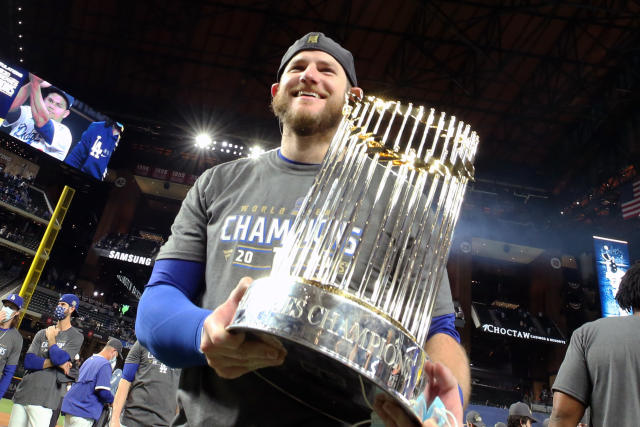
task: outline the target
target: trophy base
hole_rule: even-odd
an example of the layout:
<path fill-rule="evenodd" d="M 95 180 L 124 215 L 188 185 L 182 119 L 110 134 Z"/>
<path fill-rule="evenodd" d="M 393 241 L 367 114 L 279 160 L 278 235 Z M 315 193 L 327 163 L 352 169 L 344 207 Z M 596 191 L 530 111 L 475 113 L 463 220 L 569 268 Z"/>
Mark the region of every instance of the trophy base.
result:
<path fill-rule="evenodd" d="M 272 276 L 254 281 L 240 303 L 229 330 L 245 331 L 261 340 L 286 349 L 287 355 L 284 364 L 278 367 L 261 369 L 255 373 L 291 397 L 331 418 L 350 424 L 370 419 L 375 395 L 385 392 L 417 420 L 422 420 L 426 408 L 415 403 L 424 389 L 426 379 L 423 367 L 428 356 L 405 329 L 373 307 L 333 288 L 288 277 L 278 278 Z"/>

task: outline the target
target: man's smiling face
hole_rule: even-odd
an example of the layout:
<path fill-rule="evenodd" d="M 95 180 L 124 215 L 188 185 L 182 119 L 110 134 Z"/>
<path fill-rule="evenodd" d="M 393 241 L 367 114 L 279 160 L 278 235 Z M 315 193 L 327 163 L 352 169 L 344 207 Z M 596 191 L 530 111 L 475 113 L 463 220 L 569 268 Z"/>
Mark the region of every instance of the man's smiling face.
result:
<path fill-rule="evenodd" d="M 297 53 L 286 66 L 279 83 L 272 85 L 272 108 L 277 117 L 296 134 L 305 136 L 326 131 L 337 126 L 341 119 L 345 93 L 349 87 L 347 77 L 341 65 L 330 55 L 322 51 L 310 50 Z"/>

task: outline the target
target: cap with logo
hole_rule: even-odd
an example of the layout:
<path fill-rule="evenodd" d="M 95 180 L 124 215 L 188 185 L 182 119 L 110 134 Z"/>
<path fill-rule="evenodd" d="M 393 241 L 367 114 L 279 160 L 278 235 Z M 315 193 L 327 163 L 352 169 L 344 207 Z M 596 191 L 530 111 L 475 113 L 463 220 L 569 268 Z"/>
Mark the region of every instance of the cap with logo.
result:
<path fill-rule="evenodd" d="M 482 419 L 480 415 L 477 411 L 472 411 L 467 412 L 466 418 L 466 422 L 472 424 L 473 426 L 480 427 L 485 427 L 485 424 Z"/>
<path fill-rule="evenodd" d="M 9 295 L 1 301 L 4 302 L 9 302 L 14 304 L 19 308 L 17 309 L 21 309 L 23 304 L 23 298 L 21 297 L 17 294 L 9 294 Z"/>
<path fill-rule="evenodd" d="M 73 313 L 77 313 L 77 309 L 80 303 L 79 299 L 76 295 L 72 294 L 64 294 L 60 297 L 59 302 L 63 302 L 67 303 L 70 307 L 72 307 L 76 309 Z"/>
<path fill-rule="evenodd" d="M 320 32 L 311 32 L 299 39 L 290 46 L 282 58 L 277 74 L 277 81 L 279 81 L 286 66 L 289 62 L 297 53 L 307 50 L 317 50 L 325 52 L 332 56 L 343 68 L 350 82 L 353 86 L 357 86 L 357 81 L 353 56 L 349 51 L 333 40 Z"/>
<path fill-rule="evenodd" d="M 517 416 L 526 417 L 530 419 L 534 423 L 539 421 L 532 416 L 532 412 L 528 405 L 522 402 L 516 402 L 510 406 L 509 411 L 509 416 Z"/>

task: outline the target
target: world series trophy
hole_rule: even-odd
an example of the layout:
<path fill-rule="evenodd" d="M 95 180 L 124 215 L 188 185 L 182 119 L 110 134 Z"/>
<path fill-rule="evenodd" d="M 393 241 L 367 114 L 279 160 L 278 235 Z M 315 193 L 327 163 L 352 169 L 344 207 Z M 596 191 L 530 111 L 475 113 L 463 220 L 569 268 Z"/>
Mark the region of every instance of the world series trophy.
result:
<path fill-rule="evenodd" d="M 479 139 L 469 125 L 431 109 L 372 97 L 357 99 L 350 97 L 345 102 L 342 119 L 312 186 L 303 201 L 291 228 L 275 256 L 270 276 L 254 281 L 240 303 L 229 330 L 244 331 L 255 337 L 285 348 L 288 356 L 282 366 L 254 372 L 280 391 L 333 419 L 351 424 L 369 419 L 376 394 L 385 392 L 418 420 L 425 416 L 426 406 L 419 399 L 427 383 L 424 365 L 428 357 L 424 350 L 438 288 L 445 270 L 451 239 L 468 181 L 473 179 L 473 163 Z"/>

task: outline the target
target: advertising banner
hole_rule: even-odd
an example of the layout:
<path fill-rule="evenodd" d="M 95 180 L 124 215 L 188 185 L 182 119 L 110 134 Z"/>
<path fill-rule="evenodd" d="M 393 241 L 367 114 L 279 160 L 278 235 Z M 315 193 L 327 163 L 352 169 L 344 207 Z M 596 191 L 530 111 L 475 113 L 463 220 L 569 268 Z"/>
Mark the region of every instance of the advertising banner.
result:
<path fill-rule="evenodd" d="M 594 242 L 595 263 L 598 279 L 601 302 L 602 312 L 603 317 L 620 316 L 632 314 L 620 308 L 615 299 L 620 283 L 622 277 L 629 267 L 629 262 L 628 245 L 626 241 L 619 240 L 597 236 L 593 236 Z"/>

